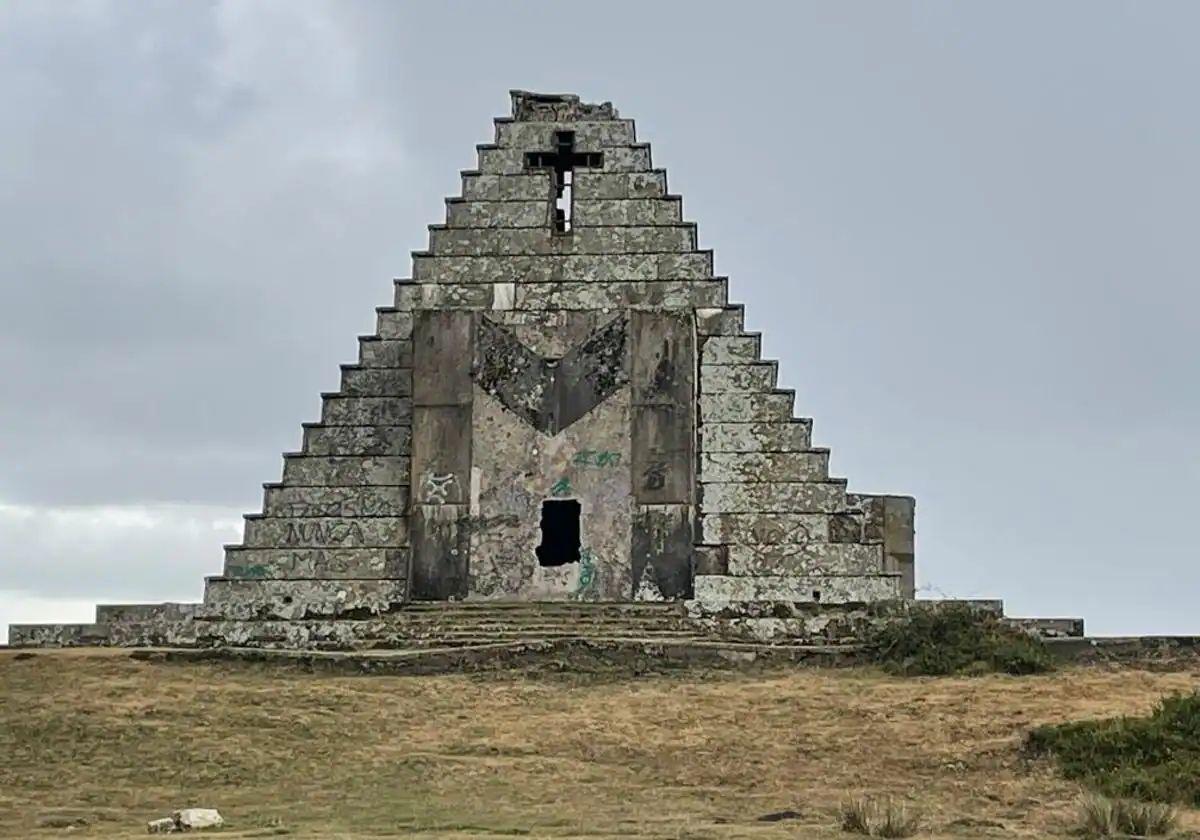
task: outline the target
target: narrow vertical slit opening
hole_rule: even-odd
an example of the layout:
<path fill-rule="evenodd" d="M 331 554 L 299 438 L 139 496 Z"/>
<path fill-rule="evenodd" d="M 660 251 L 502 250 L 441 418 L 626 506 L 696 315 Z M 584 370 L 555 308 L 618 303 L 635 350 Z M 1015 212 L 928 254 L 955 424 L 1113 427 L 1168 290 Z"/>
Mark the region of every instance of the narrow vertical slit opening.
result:
<path fill-rule="evenodd" d="M 581 504 L 575 500 L 547 500 L 542 503 L 540 526 L 541 530 L 541 543 L 535 551 L 540 567 L 555 567 L 580 562 L 580 522 Z"/>
<path fill-rule="evenodd" d="M 569 170 L 561 173 L 561 180 L 555 205 L 556 230 L 560 232 L 570 232 L 572 228 L 572 198 L 573 172 Z"/>

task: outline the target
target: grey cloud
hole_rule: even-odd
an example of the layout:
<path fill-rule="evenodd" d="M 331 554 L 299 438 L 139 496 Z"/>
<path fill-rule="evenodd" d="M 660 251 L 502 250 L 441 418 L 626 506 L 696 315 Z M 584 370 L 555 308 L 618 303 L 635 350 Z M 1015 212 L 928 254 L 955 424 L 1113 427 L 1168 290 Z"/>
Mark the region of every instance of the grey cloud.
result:
<path fill-rule="evenodd" d="M 260 482 L 278 477 L 280 449 L 292 449 L 362 333 L 442 211 L 512 87 L 578 91 L 633 116 L 718 264 L 805 412 L 853 487 L 917 494 L 920 580 L 955 595 L 1006 595 L 1017 612 L 1086 612 L 1096 630 L 1196 630 L 1190 601 L 1200 582 L 1188 528 L 1200 478 L 1197 256 L 1191 241 L 1200 186 L 1200 119 L 1191 103 L 1200 60 L 1191 42 L 1200 14 L 1190 3 L 1132 7 L 1114 2 L 991 5 L 769 3 L 702 8 L 694 3 L 561 4 L 553 17 L 507 4 L 352 2 L 47 4 L 29 0 L 0 8 L 0 100 L 9 119 L 0 140 L 0 394 L 0 501 L 35 505 L 197 503 L 253 509 Z M 4 566 L 0 587 L 57 591 L 58 578 Z M 39 548 L 0 542 L 0 555 Z M 123 564 L 117 549 L 94 563 Z M 193 566 L 171 578 L 191 586 Z"/>

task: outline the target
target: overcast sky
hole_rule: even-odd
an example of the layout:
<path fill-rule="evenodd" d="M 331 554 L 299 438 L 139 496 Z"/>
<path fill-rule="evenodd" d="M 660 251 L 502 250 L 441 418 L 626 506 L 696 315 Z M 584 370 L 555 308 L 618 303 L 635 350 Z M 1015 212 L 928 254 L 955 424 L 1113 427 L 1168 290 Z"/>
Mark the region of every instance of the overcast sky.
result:
<path fill-rule="evenodd" d="M 1200 555 L 1195 534 L 1200 496 L 1200 219 L 1199 6 L 1189 3 L 643 3 L 472 3 L 4 0 L 0 10 L 0 640 L 9 621 L 89 620 L 93 602 L 200 598 L 203 576 L 220 572 L 223 544 L 240 539 L 240 514 L 259 509 L 262 482 L 279 479 L 282 451 L 299 448 L 301 422 L 318 419 L 320 391 L 337 389 L 339 363 L 355 360 L 357 334 L 373 331 L 373 315 L 443 212 L 513 88 L 577 92 L 633 118 L 731 288 L 807 417 L 853 490 L 912 493 L 918 500 L 918 583 L 933 595 L 1005 597 L 1012 614 L 1085 615 L 1093 633 L 1200 633 Z"/>

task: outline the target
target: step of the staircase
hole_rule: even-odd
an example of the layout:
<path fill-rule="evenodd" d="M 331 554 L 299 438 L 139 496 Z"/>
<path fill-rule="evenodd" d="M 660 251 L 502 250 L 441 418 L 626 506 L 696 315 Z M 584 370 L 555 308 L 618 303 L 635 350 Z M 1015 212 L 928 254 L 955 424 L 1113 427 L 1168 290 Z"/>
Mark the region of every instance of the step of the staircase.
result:
<path fill-rule="evenodd" d="M 453 632 L 492 633 L 523 633 L 530 634 L 556 632 L 582 634 L 612 632 L 652 633 L 670 631 L 689 627 L 686 618 L 665 622 L 527 622 L 486 622 L 464 621 L 436 622 L 386 621 L 386 627 L 413 635 L 443 634 Z"/>
<path fill-rule="evenodd" d="M 460 647 L 515 642 L 556 641 L 582 640 L 587 641 L 614 641 L 639 640 L 661 642 L 697 642 L 712 641 L 713 638 L 697 632 L 658 632 L 654 633 L 634 632 L 586 633 L 559 632 L 525 633 L 518 632 L 491 634 L 484 633 L 454 632 L 428 637 L 410 637 L 402 639 L 362 637 L 355 646 L 370 647 L 378 645 L 389 648 L 406 647 L 422 648 L 429 647 Z"/>
<path fill-rule="evenodd" d="M 342 621 L 277 621 L 196 621 L 191 628 L 191 644 L 216 645 L 229 643 L 304 647 L 318 645 L 345 647 L 365 646 L 402 648 L 414 646 L 476 644 L 518 640 L 590 638 L 629 638 L 692 639 L 714 637 L 698 626 L 626 626 L 596 623 L 585 626 L 555 625 L 511 625 L 491 628 L 451 623 L 432 625 L 411 625 L 388 618 Z M 186 639 L 178 638 L 172 644 L 189 643 Z"/>
<path fill-rule="evenodd" d="M 766 601 L 803 602 L 819 602 L 823 605 L 830 604 L 900 600 L 898 575 L 882 573 L 864 575 L 696 575 L 694 584 L 697 601 L 712 603 L 757 603 Z"/>
<path fill-rule="evenodd" d="M 434 612 L 438 613 L 504 611 L 531 611 L 545 614 L 556 613 L 612 613 L 657 615 L 666 612 L 682 612 L 684 606 L 681 602 L 593 601 L 513 601 L 491 600 L 464 600 L 460 601 L 410 601 L 404 607 L 405 612 Z"/>
<path fill-rule="evenodd" d="M 200 605 L 195 603 L 164 602 L 158 603 L 123 604 L 99 604 L 96 608 L 96 623 L 106 624 L 118 621 L 134 621 L 141 622 L 157 620 L 176 621 L 194 617 Z"/>
<path fill-rule="evenodd" d="M 1084 619 L 1069 617 L 1055 617 L 1051 618 L 1033 617 L 1004 617 L 1004 623 L 1046 639 L 1055 638 L 1082 638 L 1085 634 Z"/>
<path fill-rule="evenodd" d="M 698 667 L 741 667 L 759 664 L 804 663 L 830 665 L 853 663 L 861 650 L 855 646 L 795 645 L 770 645 L 732 642 L 597 638 L 519 641 L 454 647 L 432 647 L 391 650 L 362 650 L 344 651 L 230 646 L 193 649 L 143 649 L 132 652 L 134 658 L 150 661 L 183 662 L 225 660 L 290 663 L 359 672 L 421 674 L 547 666 L 557 670 L 577 671 L 623 669 L 635 670 Z"/>
<path fill-rule="evenodd" d="M 71 647 L 104 646 L 111 643 L 109 625 L 98 623 L 79 623 L 75 624 L 14 624 L 9 626 L 9 647 Z"/>

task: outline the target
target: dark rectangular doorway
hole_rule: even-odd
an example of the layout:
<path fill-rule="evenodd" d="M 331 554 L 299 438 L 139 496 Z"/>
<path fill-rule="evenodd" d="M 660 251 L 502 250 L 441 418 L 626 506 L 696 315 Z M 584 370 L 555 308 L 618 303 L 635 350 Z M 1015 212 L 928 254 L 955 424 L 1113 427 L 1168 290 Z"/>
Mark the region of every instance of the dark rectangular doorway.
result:
<path fill-rule="evenodd" d="M 540 526 L 541 530 L 541 544 L 537 547 L 535 552 L 540 565 L 544 567 L 555 567 L 579 562 L 581 532 L 580 525 L 581 503 L 576 500 L 547 500 L 542 503 Z"/>

